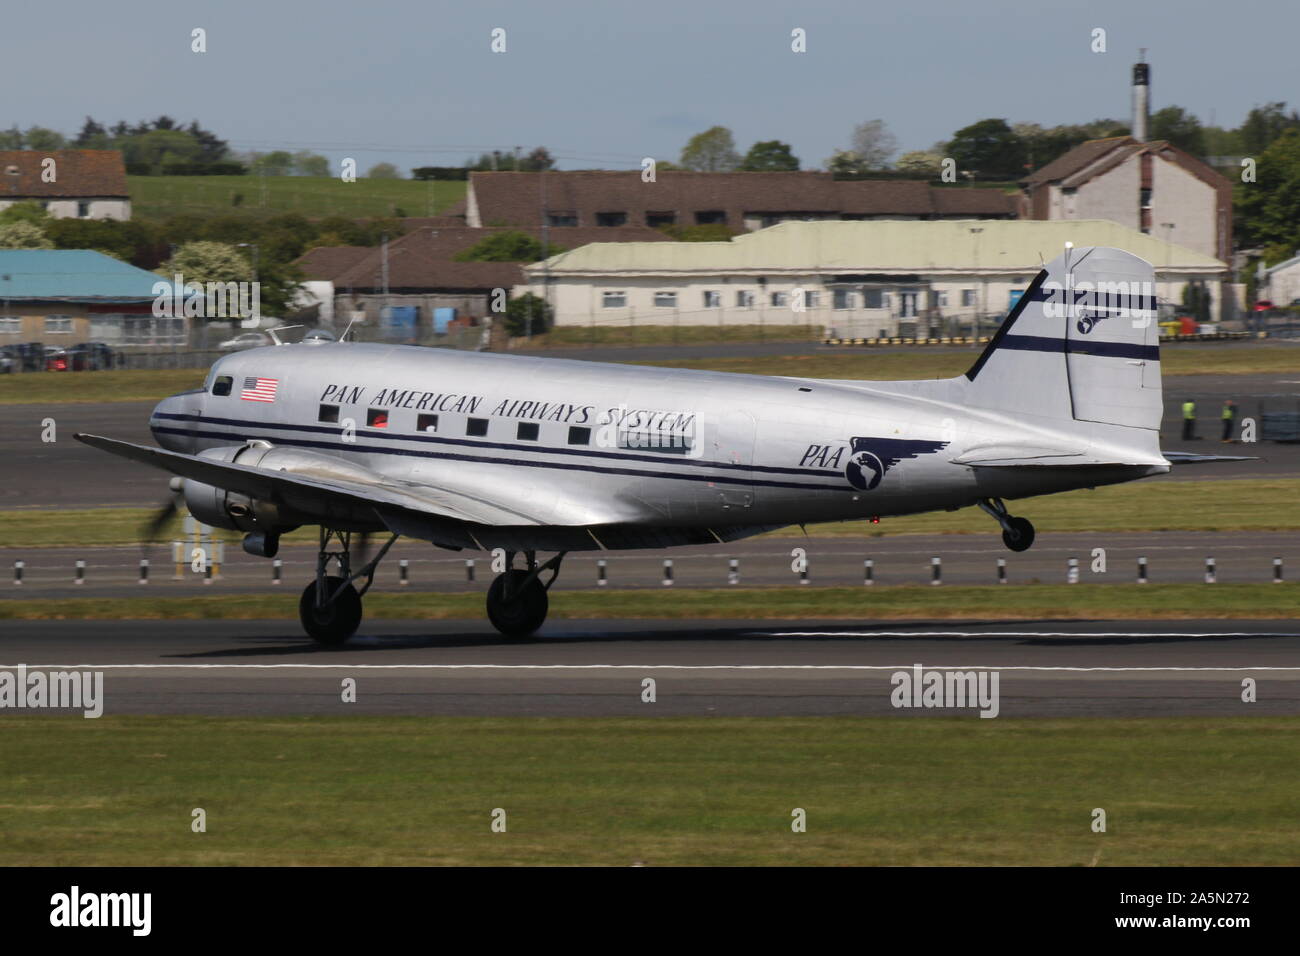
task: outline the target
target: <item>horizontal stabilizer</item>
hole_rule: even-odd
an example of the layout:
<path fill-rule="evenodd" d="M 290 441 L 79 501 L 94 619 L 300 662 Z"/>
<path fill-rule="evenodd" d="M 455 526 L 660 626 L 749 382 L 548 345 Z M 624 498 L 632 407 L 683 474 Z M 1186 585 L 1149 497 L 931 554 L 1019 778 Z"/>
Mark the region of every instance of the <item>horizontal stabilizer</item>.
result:
<path fill-rule="evenodd" d="M 1165 451 L 1162 455 L 1173 465 L 1180 465 L 1219 462 L 1234 462 L 1256 460 L 1261 460 L 1257 457 L 1249 456 L 1231 456 L 1205 455 L 1194 453 Z"/>

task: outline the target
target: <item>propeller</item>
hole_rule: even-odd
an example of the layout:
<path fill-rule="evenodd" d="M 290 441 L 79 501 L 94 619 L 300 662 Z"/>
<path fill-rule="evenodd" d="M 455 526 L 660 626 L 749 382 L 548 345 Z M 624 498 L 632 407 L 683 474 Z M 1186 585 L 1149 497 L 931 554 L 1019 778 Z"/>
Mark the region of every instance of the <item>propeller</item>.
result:
<path fill-rule="evenodd" d="M 184 479 L 178 476 L 174 476 L 169 480 L 170 498 L 149 519 L 140 531 L 140 538 L 143 546 L 143 550 L 147 553 L 151 544 L 155 542 L 160 532 L 174 516 L 182 511 L 184 501 L 183 497 Z"/>

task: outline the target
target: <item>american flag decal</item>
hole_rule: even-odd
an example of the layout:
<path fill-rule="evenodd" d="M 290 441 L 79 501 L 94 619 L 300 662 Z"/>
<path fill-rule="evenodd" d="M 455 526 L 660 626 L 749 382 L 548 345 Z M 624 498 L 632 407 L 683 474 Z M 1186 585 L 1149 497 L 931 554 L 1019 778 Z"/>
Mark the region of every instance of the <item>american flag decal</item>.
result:
<path fill-rule="evenodd" d="M 266 402 L 274 402 L 278 386 L 278 380 L 269 378 L 251 377 L 245 377 L 243 387 L 240 393 L 240 398 L 244 400 Z"/>

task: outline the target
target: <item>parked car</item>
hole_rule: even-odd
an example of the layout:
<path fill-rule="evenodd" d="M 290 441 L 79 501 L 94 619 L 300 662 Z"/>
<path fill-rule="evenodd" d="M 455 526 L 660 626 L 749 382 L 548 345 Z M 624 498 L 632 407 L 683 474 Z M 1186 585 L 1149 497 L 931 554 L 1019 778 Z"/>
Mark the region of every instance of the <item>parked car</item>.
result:
<path fill-rule="evenodd" d="M 45 346 L 44 351 L 44 370 L 49 371 L 67 371 L 71 368 L 66 350 L 62 348 L 53 346 Z"/>
<path fill-rule="evenodd" d="M 273 344 L 272 338 L 264 332 L 246 332 L 219 344 L 219 349 L 223 351 L 239 350 L 264 346 Z"/>
<path fill-rule="evenodd" d="M 21 363 L 16 346 L 0 346 L 0 374 L 13 373 L 20 370 Z"/>
<path fill-rule="evenodd" d="M 113 353 L 111 348 L 104 343 L 95 342 L 93 343 L 83 343 L 70 347 L 67 351 L 70 365 L 73 371 L 90 370 L 101 370 L 113 368 Z"/>

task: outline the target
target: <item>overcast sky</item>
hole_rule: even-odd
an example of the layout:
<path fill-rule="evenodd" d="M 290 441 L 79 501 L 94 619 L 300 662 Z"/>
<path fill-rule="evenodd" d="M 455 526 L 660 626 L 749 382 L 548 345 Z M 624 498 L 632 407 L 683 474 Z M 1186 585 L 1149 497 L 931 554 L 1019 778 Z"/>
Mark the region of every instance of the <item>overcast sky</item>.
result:
<path fill-rule="evenodd" d="M 897 136 L 902 151 L 925 148 L 978 118 L 995 117 L 1050 124 L 1129 116 L 1129 69 L 1143 46 L 1152 65 L 1152 109 L 1178 103 L 1207 123 L 1236 127 L 1253 105 L 1278 99 L 1300 105 L 1296 44 L 1300 31 L 1300 5 L 1262 0 L 1095 0 L 1091 3 L 1012 0 L 717 0 L 441 2 L 426 0 L 117 0 L 65 0 L 57 4 L 10 2 L 0 22 L 5 94 L 0 103 L 0 127 L 45 125 L 74 136 L 87 113 L 106 123 L 167 115 L 200 122 L 239 149 L 312 149 L 336 160 L 353 155 L 362 170 L 382 160 L 399 166 L 456 165 L 484 150 L 547 145 L 564 168 L 635 168 L 643 156 L 675 160 L 688 137 L 717 123 L 732 128 L 741 152 L 758 139 L 789 142 L 806 168 L 815 168 L 847 141 L 855 123 L 880 117 Z M 207 31 L 207 53 L 191 53 L 191 29 Z M 1107 53 L 1091 53 L 1092 29 L 1106 29 Z M 791 30 L 806 30 L 807 53 L 791 53 Z M 492 29 L 505 29 L 506 53 L 490 51 Z"/>

